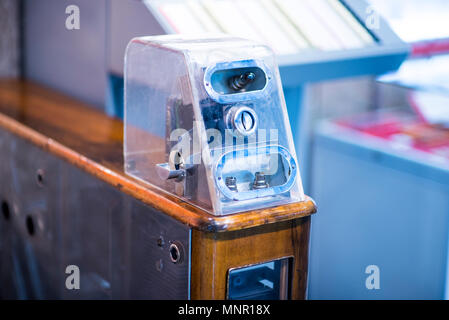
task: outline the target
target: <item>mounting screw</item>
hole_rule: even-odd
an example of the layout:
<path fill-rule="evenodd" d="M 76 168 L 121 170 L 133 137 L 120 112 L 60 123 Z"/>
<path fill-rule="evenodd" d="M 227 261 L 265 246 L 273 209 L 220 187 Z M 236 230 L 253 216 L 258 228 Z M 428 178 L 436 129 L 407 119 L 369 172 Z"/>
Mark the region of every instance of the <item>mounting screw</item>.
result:
<path fill-rule="evenodd" d="M 254 188 L 252 189 L 261 189 L 268 188 L 268 184 L 265 177 L 264 173 L 260 172 L 256 172 L 254 182 L 252 187 Z"/>
<path fill-rule="evenodd" d="M 237 181 L 236 177 L 228 176 L 230 177 L 226 177 L 225 182 L 226 186 L 232 191 L 238 192 L 237 185 Z"/>

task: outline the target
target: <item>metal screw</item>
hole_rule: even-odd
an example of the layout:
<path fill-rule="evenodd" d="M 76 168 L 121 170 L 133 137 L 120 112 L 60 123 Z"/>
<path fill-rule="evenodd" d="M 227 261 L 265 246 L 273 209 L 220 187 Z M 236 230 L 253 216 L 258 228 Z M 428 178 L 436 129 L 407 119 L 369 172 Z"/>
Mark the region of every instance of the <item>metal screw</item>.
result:
<path fill-rule="evenodd" d="M 265 177 L 264 173 L 260 172 L 256 172 L 255 174 L 255 178 L 252 187 L 254 189 L 261 189 L 268 188 L 268 184 Z"/>
<path fill-rule="evenodd" d="M 229 176 L 231 177 L 226 177 L 225 183 L 228 188 L 232 191 L 238 192 L 237 185 L 237 179 L 235 177 Z"/>

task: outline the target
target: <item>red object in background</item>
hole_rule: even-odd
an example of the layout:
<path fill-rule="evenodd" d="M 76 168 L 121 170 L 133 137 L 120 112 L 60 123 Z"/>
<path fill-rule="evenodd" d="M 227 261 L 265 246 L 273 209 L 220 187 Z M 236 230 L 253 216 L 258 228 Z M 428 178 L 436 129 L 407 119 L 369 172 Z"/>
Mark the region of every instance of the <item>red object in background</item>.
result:
<path fill-rule="evenodd" d="M 396 144 L 398 143 L 397 136 L 407 136 L 410 143 L 408 146 L 418 150 L 434 154 L 441 154 L 441 148 L 449 149 L 449 129 L 435 125 L 429 124 L 418 118 L 414 119 L 406 116 L 402 117 L 392 113 L 372 113 L 374 114 L 365 115 L 361 118 L 356 118 L 348 120 L 336 121 L 339 125 L 350 128 L 359 132 L 373 136 Z M 445 152 L 446 156 L 449 161 L 449 152 Z"/>
<path fill-rule="evenodd" d="M 449 53 L 449 38 L 445 38 L 443 39 L 439 39 L 426 41 L 418 42 L 412 44 L 412 49 L 411 56 L 414 57 L 430 56 L 434 55 L 439 54 Z"/>
<path fill-rule="evenodd" d="M 404 121 L 392 114 L 380 114 L 374 113 L 362 118 L 338 121 L 337 123 L 343 126 L 351 128 L 363 133 L 378 137 L 387 139 L 392 135 L 400 133 L 404 125 Z"/>
<path fill-rule="evenodd" d="M 415 124 L 403 128 L 402 132 L 413 138 L 415 148 L 423 151 L 432 152 L 436 148 L 444 147 L 449 145 L 449 130 L 437 126 L 425 124 Z"/>

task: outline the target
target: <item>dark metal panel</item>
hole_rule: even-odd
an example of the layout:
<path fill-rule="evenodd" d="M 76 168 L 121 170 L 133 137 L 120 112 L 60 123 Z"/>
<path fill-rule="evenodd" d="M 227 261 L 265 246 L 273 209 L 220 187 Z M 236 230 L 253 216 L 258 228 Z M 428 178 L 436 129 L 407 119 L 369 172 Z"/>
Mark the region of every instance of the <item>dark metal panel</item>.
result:
<path fill-rule="evenodd" d="M 117 189 L 58 158 L 51 155 L 27 142 L 8 133 L 0 130 L 0 194 L 0 201 L 7 201 L 11 214 L 9 221 L 2 215 L 0 221 L 0 298 L 115 299 L 188 299 L 190 236 L 190 229 L 186 226 L 131 197 L 122 193 Z M 80 290 L 68 290 L 65 285 L 67 265 L 77 265 L 80 270 Z M 170 243 L 176 243 L 185 254 L 181 263 L 173 263 L 170 258 Z"/>
<path fill-rule="evenodd" d="M 1 206 L 0 229 L 0 298 L 5 299 L 20 297 L 21 295 L 19 288 L 23 286 L 18 282 L 15 286 L 14 271 L 14 260 L 12 254 L 12 227 L 14 211 L 13 204 L 11 201 L 12 189 L 11 167 L 9 159 L 11 159 L 10 140 L 11 138 L 9 134 L 0 134 L 0 196 Z"/>
<path fill-rule="evenodd" d="M 81 281 L 79 290 L 63 290 L 62 298 L 77 299 L 82 298 L 107 299 L 112 298 L 111 289 L 112 284 L 111 277 L 112 270 L 120 266 L 112 262 L 112 258 L 121 255 L 122 251 L 112 247 L 112 239 L 117 236 L 126 237 L 126 233 L 115 232 L 114 226 L 111 222 L 112 217 L 117 216 L 123 222 L 123 198 L 118 192 L 102 182 L 95 179 L 91 176 L 73 167 L 66 166 L 64 174 L 64 203 L 62 213 L 62 258 L 64 266 L 75 265 L 79 267 Z"/>
<path fill-rule="evenodd" d="M 82 280 L 80 292 L 65 290 L 63 298 L 146 299 L 187 299 L 188 295 L 189 262 L 188 257 L 190 250 L 188 227 L 126 195 L 76 168 L 70 166 L 64 176 L 64 208 L 62 217 L 63 266 L 73 264 L 79 266 Z M 170 259 L 169 247 L 171 242 L 180 243 L 184 251 L 184 261 L 175 265 Z"/>
<path fill-rule="evenodd" d="M 0 155 L 2 171 L 2 198 L 8 205 L 10 213 L 10 218 L 4 226 L 5 231 L 2 235 L 3 241 L 7 242 L 2 260 L 2 268 L 12 268 L 12 270 L 2 272 L 1 279 L 13 278 L 13 288 L 1 285 L 6 297 L 12 293 L 16 292 L 18 298 L 28 298 L 37 299 L 58 297 L 58 290 L 53 285 L 62 279 L 59 270 L 59 246 L 58 213 L 60 209 L 60 178 L 60 165 L 58 160 L 52 157 L 46 157 L 43 151 L 20 139 L 16 139 L 12 135 L 1 132 L 0 138 L 2 142 Z"/>
<path fill-rule="evenodd" d="M 182 224 L 166 216 L 162 215 L 155 210 L 139 203 L 133 201 L 131 209 L 130 224 L 130 240 L 131 244 L 139 244 L 130 246 L 128 270 L 130 276 L 129 285 L 129 290 L 130 298 L 137 299 L 149 298 L 150 299 L 188 299 L 188 277 L 189 271 L 190 235 Z M 182 257 L 180 262 L 175 264 L 171 261 L 170 254 L 170 245 L 174 243 L 180 248 Z"/>

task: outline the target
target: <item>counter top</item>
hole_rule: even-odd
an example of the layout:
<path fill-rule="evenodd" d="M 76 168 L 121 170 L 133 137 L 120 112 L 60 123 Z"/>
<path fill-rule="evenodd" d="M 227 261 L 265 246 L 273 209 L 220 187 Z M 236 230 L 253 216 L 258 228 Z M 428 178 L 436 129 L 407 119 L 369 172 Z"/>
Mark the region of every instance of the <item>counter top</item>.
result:
<path fill-rule="evenodd" d="M 53 90 L 31 82 L 12 79 L 0 80 L 0 127 L 21 137 L 112 185 L 127 194 L 189 226 L 203 231 L 216 232 L 233 231 L 270 223 L 291 220 L 307 216 L 316 212 L 315 203 L 309 197 L 307 201 L 224 216 L 215 216 L 150 184 L 141 182 L 125 174 L 123 167 L 123 124 L 121 120 L 109 117 L 96 109 Z"/>

